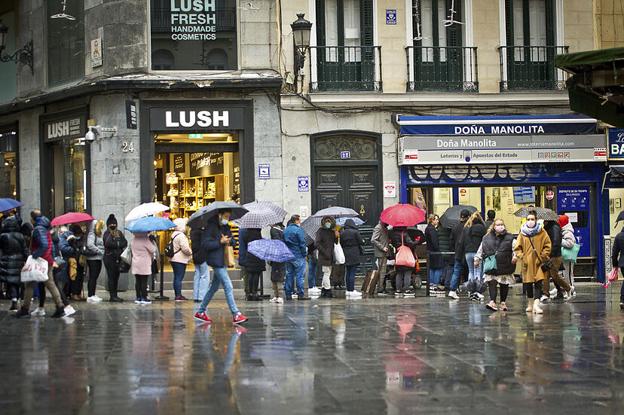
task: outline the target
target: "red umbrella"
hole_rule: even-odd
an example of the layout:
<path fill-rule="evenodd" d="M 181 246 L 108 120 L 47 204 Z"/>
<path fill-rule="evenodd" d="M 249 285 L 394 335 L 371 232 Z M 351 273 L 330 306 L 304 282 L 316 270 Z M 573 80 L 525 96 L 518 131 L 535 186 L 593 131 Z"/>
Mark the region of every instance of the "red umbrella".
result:
<path fill-rule="evenodd" d="M 414 226 L 424 221 L 426 215 L 425 211 L 415 206 L 408 204 L 397 204 L 385 209 L 381 214 L 381 221 L 394 227 L 407 227 Z"/>
<path fill-rule="evenodd" d="M 52 226 L 59 226 L 77 223 L 89 222 L 95 219 L 92 216 L 86 213 L 72 212 L 64 214 L 53 219 L 51 223 Z"/>

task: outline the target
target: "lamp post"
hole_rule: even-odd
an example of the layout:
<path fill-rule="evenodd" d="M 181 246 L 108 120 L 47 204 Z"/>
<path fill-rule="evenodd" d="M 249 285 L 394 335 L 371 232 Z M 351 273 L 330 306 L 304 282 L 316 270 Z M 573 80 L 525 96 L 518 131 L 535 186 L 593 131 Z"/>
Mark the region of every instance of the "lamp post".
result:
<path fill-rule="evenodd" d="M 308 21 L 304 18 L 304 13 L 297 13 L 297 20 L 290 25 L 293 33 L 294 49 L 294 61 L 295 83 L 295 89 L 298 89 L 299 74 L 305 63 L 305 56 L 310 44 L 310 38 L 312 23 Z"/>
<path fill-rule="evenodd" d="M 4 54 L 6 47 L 6 39 L 9 29 L 6 25 L 5 26 L 0 19 L 0 62 L 19 62 L 30 67 L 32 73 L 34 74 L 33 61 L 33 44 L 32 40 L 26 43 L 23 48 L 16 50 L 12 55 Z"/>

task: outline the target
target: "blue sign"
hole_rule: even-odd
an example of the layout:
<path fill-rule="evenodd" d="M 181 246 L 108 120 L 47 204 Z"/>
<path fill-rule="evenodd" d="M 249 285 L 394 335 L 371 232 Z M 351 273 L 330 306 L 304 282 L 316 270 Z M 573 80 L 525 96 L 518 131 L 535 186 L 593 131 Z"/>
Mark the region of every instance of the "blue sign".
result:
<path fill-rule="evenodd" d="M 386 25 L 396 25 L 397 23 L 397 13 L 396 9 L 386 9 Z"/>
<path fill-rule="evenodd" d="M 620 128 L 609 128 L 607 133 L 608 139 L 608 159 L 624 159 L 624 129 Z"/>
<path fill-rule="evenodd" d="M 269 179 L 270 177 L 270 165 L 268 164 L 259 164 L 258 167 L 258 178 L 261 179 Z"/>
<path fill-rule="evenodd" d="M 585 186 L 559 186 L 557 189 L 557 208 L 559 214 L 566 214 L 570 218 L 570 222 L 574 229 L 574 233 L 578 243 L 582 246 L 578 255 L 582 257 L 587 257 L 591 255 L 591 244 L 590 227 L 591 223 L 590 206 L 590 194 L 589 187 Z"/>
<path fill-rule="evenodd" d="M 534 185 L 529 187 L 514 187 L 513 189 L 514 203 L 517 204 L 535 203 L 535 189 Z"/>
<path fill-rule="evenodd" d="M 309 176 L 298 176 L 297 180 L 298 182 L 298 192 L 309 192 Z"/>
<path fill-rule="evenodd" d="M 340 158 L 343 159 L 350 159 L 351 157 L 350 151 L 341 151 L 340 154 Z"/>
<path fill-rule="evenodd" d="M 548 115 L 528 116 L 524 115 L 490 116 L 407 116 L 401 115 L 397 116 L 397 122 L 400 127 L 400 135 L 439 135 L 462 136 L 474 136 L 495 135 L 499 136 L 520 135 L 569 134 L 592 134 L 596 132 L 597 120 L 574 114 L 565 114 L 563 115 Z"/>

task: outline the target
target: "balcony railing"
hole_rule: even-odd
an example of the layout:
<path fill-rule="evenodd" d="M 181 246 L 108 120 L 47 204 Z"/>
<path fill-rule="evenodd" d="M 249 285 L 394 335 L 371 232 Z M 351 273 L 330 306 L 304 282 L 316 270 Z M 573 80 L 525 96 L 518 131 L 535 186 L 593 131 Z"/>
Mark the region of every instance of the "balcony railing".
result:
<path fill-rule="evenodd" d="M 406 48 L 408 75 L 408 91 L 437 91 L 460 92 L 478 92 L 477 47 L 452 47 L 411 46 Z"/>
<path fill-rule="evenodd" d="M 555 56 L 559 54 L 563 54 L 568 52 L 568 46 L 499 46 L 501 73 L 501 91 L 526 90 L 564 90 L 566 77 L 565 72 L 555 67 L 554 60 Z"/>
<path fill-rule="evenodd" d="M 381 46 L 312 46 L 310 50 L 310 91 L 382 91 L 381 70 Z"/>

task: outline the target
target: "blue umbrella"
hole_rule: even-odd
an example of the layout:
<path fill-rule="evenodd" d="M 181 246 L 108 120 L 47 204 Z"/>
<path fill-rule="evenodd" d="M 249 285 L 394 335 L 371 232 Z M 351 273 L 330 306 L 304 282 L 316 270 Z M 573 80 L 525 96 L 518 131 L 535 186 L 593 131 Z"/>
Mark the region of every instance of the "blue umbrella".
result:
<path fill-rule="evenodd" d="M 273 240 L 261 239 L 250 242 L 248 246 L 248 252 L 265 261 L 278 262 L 287 262 L 293 260 L 294 256 L 284 242 L 280 240 Z"/>
<path fill-rule="evenodd" d="M 22 203 L 16 200 L 9 198 L 0 198 L 0 212 L 6 212 L 22 206 Z"/>
<path fill-rule="evenodd" d="M 155 231 L 162 231 L 171 229 L 177 226 L 170 220 L 166 218 L 158 217 L 144 217 L 132 222 L 128 225 L 126 229 L 130 232 L 135 233 L 147 233 Z"/>

